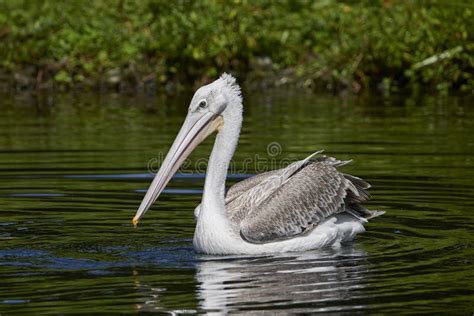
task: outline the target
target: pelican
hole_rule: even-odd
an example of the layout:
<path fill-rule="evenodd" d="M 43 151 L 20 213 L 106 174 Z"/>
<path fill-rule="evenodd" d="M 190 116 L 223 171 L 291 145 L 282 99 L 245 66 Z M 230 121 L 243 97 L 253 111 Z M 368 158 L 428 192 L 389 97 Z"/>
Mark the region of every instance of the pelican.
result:
<path fill-rule="evenodd" d="M 230 188 L 226 195 L 225 184 L 228 167 L 237 145 L 242 123 L 243 104 L 240 87 L 232 75 L 224 73 L 215 81 L 198 89 L 192 98 L 186 118 L 167 155 L 141 203 L 132 221 L 135 227 L 138 222 L 156 200 L 177 170 L 198 144 L 214 132 L 218 133 L 209 159 L 201 204 L 195 208 L 196 226 L 193 241 L 194 250 L 199 253 L 220 255 L 231 254 L 254 254 L 304 251 L 329 246 L 339 246 L 341 242 L 351 240 L 357 233 L 365 232 L 364 225 L 369 219 L 384 213 L 379 211 L 370 211 L 359 204 L 370 199 L 368 191 L 370 185 L 360 178 L 339 172 L 336 168 L 350 162 L 324 156 L 317 156 L 319 151 L 303 160 L 294 162 L 285 168 L 262 173 L 239 182 Z"/>

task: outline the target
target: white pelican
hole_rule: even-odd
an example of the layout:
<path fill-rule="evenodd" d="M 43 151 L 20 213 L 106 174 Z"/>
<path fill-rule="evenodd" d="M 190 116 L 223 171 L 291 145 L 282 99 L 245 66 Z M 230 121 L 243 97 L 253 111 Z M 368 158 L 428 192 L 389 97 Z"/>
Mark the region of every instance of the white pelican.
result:
<path fill-rule="evenodd" d="M 336 167 L 349 163 L 325 156 L 313 158 L 318 152 L 303 160 L 292 163 L 288 167 L 260 174 L 237 183 L 225 195 L 225 184 L 228 167 L 237 145 L 241 128 L 243 107 L 240 88 L 233 76 L 224 73 L 219 79 L 198 89 L 191 100 L 187 116 L 176 138 L 159 170 L 151 184 L 133 220 L 135 227 L 140 219 L 155 201 L 182 163 L 197 145 L 213 132 L 217 131 L 215 142 L 209 159 L 201 204 L 195 209 L 196 225 L 193 243 L 196 252 L 210 254 L 254 254 L 309 250 L 326 246 L 338 246 L 340 242 L 352 239 L 356 234 L 364 231 L 363 225 L 367 220 L 383 213 L 366 209 L 359 204 L 371 198 L 367 190 L 371 186 L 360 178 L 338 172 Z"/>

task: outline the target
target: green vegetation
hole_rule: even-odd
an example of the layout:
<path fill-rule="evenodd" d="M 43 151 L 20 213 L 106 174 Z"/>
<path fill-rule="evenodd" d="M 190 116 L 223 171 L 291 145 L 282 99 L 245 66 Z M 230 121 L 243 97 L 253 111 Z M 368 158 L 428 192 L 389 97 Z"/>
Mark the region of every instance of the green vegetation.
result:
<path fill-rule="evenodd" d="M 305 1 L 301 0 L 275 1 L 169 1 L 165 0 L 65 1 L 0 0 L 0 82 L 5 86 L 20 88 L 85 87 L 104 87 L 124 89 L 134 89 L 138 87 L 171 87 L 181 84 L 205 81 L 223 71 L 233 71 L 251 83 L 303 85 L 311 88 L 348 89 L 357 92 L 365 88 L 388 91 L 425 89 L 445 92 L 453 90 L 472 92 L 474 88 L 474 46 L 473 37 L 474 5 L 460 2 L 375 0 L 357 1 Z"/>

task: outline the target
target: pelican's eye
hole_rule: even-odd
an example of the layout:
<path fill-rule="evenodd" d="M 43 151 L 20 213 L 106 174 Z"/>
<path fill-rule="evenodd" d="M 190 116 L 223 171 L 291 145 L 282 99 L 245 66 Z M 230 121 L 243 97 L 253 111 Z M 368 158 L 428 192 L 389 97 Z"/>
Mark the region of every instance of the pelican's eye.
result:
<path fill-rule="evenodd" d="M 202 109 L 207 107 L 207 102 L 206 100 L 202 100 L 198 103 L 198 107 Z"/>

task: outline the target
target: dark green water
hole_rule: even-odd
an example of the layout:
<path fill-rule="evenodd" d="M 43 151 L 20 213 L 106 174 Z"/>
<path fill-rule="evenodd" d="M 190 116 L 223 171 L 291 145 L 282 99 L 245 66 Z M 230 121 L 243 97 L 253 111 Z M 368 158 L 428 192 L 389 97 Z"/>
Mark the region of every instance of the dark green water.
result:
<path fill-rule="evenodd" d="M 385 210 L 386 214 L 367 225 L 367 232 L 342 248 L 262 257 L 211 257 L 194 254 L 191 242 L 194 228 L 193 209 L 199 203 L 204 177 L 195 164 L 208 156 L 212 139 L 200 146 L 181 175 L 176 176 L 158 202 L 142 221 L 138 229 L 132 228 L 130 221 L 152 178 L 149 168 L 155 168 L 159 153 L 167 151 L 185 115 L 189 96 L 170 100 L 152 97 L 122 97 L 110 95 L 12 96 L 2 95 L 0 101 L 0 315 L 23 314 L 115 312 L 132 313 L 147 311 L 184 313 L 225 312 L 265 312 L 430 313 L 472 314 L 474 310 L 474 236 L 474 103 L 472 99 L 431 97 L 385 99 L 380 97 L 362 98 L 302 95 L 290 92 L 245 96 L 245 118 L 241 141 L 235 157 L 235 173 L 228 176 L 230 184 L 255 171 L 270 168 L 285 160 L 301 159 L 320 148 L 339 159 L 354 159 L 343 170 L 366 179 L 373 184 L 371 208 Z M 268 154 L 267 147 L 272 141 L 281 145 L 281 152 Z"/>

